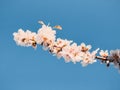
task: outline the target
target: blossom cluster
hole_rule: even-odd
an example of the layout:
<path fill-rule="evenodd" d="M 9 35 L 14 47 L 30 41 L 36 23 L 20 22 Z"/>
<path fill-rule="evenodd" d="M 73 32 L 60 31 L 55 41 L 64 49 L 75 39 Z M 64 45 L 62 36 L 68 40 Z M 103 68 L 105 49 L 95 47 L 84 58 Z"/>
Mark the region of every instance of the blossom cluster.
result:
<path fill-rule="evenodd" d="M 71 40 L 64 39 L 58 38 L 56 38 L 56 30 L 53 29 L 57 29 L 62 30 L 62 27 L 58 25 L 53 27 L 49 26 L 50 25 L 45 25 L 44 22 L 40 21 L 39 23 L 43 25 L 42 26 L 38 31 L 37 33 L 29 31 L 30 30 L 23 31 L 25 30 L 20 29 L 16 32 L 13 33 L 14 39 L 17 44 L 17 45 L 24 46 L 29 47 L 27 46 L 32 46 L 33 48 L 37 48 L 37 45 L 39 45 L 43 46 L 44 50 L 48 50 L 51 53 L 59 58 L 63 57 L 66 63 L 67 62 L 73 62 L 74 64 L 77 63 L 77 62 L 82 64 L 82 66 L 87 66 L 85 65 L 91 64 L 97 61 L 95 60 L 98 59 L 100 60 L 108 66 L 111 64 L 109 63 L 114 63 L 115 66 L 119 68 L 120 68 L 120 50 L 111 50 L 109 55 L 108 50 L 100 50 L 99 55 L 100 56 L 95 55 L 98 53 L 99 49 L 99 48 L 91 52 L 92 45 L 87 45 L 84 43 L 82 43 L 79 45 Z"/>
<path fill-rule="evenodd" d="M 25 32 L 21 29 L 19 29 L 17 33 L 15 33 L 17 32 L 13 33 L 15 42 L 17 43 L 17 45 L 29 47 L 27 46 L 33 46 L 35 49 L 37 44 L 36 41 L 36 36 L 37 34 L 28 30 Z"/>

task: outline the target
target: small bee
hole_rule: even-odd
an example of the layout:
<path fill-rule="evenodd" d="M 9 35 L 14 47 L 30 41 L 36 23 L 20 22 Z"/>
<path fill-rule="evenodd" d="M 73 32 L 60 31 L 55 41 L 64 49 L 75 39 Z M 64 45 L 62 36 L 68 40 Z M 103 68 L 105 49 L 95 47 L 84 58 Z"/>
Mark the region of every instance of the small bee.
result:
<path fill-rule="evenodd" d="M 53 28 L 57 29 L 62 30 L 62 27 L 59 25 L 54 26 Z"/>

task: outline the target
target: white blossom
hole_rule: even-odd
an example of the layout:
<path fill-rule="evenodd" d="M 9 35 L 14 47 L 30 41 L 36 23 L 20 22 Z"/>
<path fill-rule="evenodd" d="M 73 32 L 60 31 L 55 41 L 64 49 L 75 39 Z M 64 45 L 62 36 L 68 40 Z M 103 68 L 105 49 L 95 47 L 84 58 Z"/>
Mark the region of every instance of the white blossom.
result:
<path fill-rule="evenodd" d="M 92 53 L 88 52 L 84 53 L 82 57 L 82 63 L 81 61 L 82 66 L 87 66 L 89 64 L 94 64 L 92 63 L 96 62 L 95 56 L 96 57 L 97 50 L 93 51 Z M 96 52 L 96 53 L 95 54 L 95 52 Z"/>
<path fill-rule="evenodd" d="M 79 49 L 78 48 L 77 44 L 76 43 L 72 43 L 74 44 L 67 46 L 63 48 L 61 54 L 62 52 L 63 57 L 66 58 L 63 56 L 69 55 L 70 58 L 73 63 L 80 62 L 81 58 L 81 54 Z"/>
<path fill-rule="evenodd" d="M 99 53 L 100 55 L 101 56 L 105 58 L 109 55 L 108 50 L 103 51 L 102 49 Z"/>
<path fill-rule="evenodd" d="M 56 35 L 55 37 L 56 31 L 55 30 L 51 30 L 53 29 L 49 26 L 47 26 L 44 24 L 43 23 L 42 28 L 41 27 L 38 31 L 36 40 L 38 44 L 46 43 L 50 44 L 54 42 L 56 38 L 55 39 Z"/>
<path fill-rule="evenodd" d="M 62 54 L 61 53 L 62 49 L 65 47 L 69 46 L 72 42 L 72 41 L 64 39 L 66 40 L 64 40 L 59 38 L 55 41 L 57 42 L 52 43 L 49 47 L 49 49 L 50 49 L 52 53 L 56 54 L 56 56 L 61 57 Z"/>
<path fill-rule="evenodd" d="M 65 46 L 69 46 L 73 41 L 65 39 L 66 40 L 60 39 L 62 38 L 57 38 L 57 41 L 55 43 L 56 46 L 61 47 Z"/>
<path fill-rule="evenodd" d="M 35 42 L 36 37 L 36 33 L 32 32 L 28 30 L 27 29 L 25 33 L 22 29 L 19 29 L 18 32 L 13 33 L 14 39 L 18 45 L 23 46 L 27 46 L 25 47 L 32 46 L 35 48 L 36 46 L 36 40 Z"/>
<path fill-rule="evenodd" d="M 81 51 L 84 52 L 88 51 L 92 48 L 91 45 L 85 45 L 85 43 L 81 43 L 80 48 Z"/>

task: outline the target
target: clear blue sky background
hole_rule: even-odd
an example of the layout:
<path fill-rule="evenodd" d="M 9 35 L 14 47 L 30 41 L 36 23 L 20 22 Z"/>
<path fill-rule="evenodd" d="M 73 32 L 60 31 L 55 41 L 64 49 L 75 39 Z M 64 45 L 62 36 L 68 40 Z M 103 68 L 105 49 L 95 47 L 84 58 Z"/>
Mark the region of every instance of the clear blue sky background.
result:
<path fill-rule="evenodd" d="M 19 28 L 23 28 L 24 30 L 28 29 L 32 31 L 37 32 L 38 28 L 41 27 L 38 23 L 38 20 L 42 20 L 46 23 L 50 22 L 52 26 L 59 24 L 63 27 L 63 31 L 57 31 L 57 37 L 66 38 L 78 43 L 84 42 L 93 46 L 93 50 L 99 47 L 104 50 L 108 49 L 108 50 L 120 48 L 120 0 L 0 0 L 0 90 L 120 90 L 120 75 L 116 69 L 112 65 L 109 69 L 104 65 L 99 62 L 88 66 L 84 68 L 79 64 L 65 63 L 63 59 L 58 60 L 58 59 L 47 52 L 43 51 L 42 47 L 38 46 L 37 51 L 30 47 L 30 48 L 21 47 L 17 46 L 13 40 L 13 36 L 12 33 L 17 31 Z"/>

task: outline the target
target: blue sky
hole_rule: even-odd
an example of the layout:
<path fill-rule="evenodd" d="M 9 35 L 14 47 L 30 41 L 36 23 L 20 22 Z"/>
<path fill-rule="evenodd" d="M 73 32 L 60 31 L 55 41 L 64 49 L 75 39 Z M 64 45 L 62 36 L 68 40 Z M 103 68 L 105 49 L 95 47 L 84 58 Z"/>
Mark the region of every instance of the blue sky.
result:
<path fill-rule="evenodd" d="M 57 31 L 57 37 L 66 38 L 75 42 L 79 44 L 83 42 L 87 44 L 91 44 L 93 46 L 93 50 L 99 47 L 100 48 L 106 50 L 116 49 L 120 49 L 120 39 L 119 41 L 120 35 L 120 0 L 0 0 L 0 90 L 97 90 L 120 90 L 120 75 L 117 70 L 112 65 L 110 68 L 106 68 L 106 66 L 98 62 L 88 66 L 84 68 L 78 63 L 74 65 L 75 64 L 69 63 L 65 63 L 63 59 L 58 60 L 57 58 L 52 56 L 50 53 L 43 51 L 41 46 L 38 46 L 37 51 L 30 47 L 28 48 L 17 46 L 13 40 L 13 36 L 12 33 L 17 31 L 20 27 L 25 30 L 28 29 L 35 32 L 41 27 L 37 22 L 42 19 L 46 23 L 50 22 L 52 26 L 59 24 L 63 27 L 63 31 Z"/>

